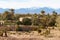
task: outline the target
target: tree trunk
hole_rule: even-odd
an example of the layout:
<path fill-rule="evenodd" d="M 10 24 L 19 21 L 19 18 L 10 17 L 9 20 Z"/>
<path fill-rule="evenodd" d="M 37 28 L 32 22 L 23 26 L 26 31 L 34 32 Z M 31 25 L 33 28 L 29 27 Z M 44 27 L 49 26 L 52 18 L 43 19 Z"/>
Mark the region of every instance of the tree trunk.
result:
<path fill-rule="evenodd" d="M 5 30 L 5 37 L 7 37 L 7 32 Z"/>

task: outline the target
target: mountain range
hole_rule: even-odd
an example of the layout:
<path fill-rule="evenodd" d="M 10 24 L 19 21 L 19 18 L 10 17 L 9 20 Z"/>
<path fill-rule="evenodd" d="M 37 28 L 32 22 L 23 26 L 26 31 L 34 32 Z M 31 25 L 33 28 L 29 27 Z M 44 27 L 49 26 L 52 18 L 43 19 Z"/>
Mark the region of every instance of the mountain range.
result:
<path fill-rule="evenodd" d="M 42 10 L 43 10 L 47 13 L 52 13 L 52 11 L 57 11 L 55 12 L 60 13 L 60 9 L 55 9 L 46 7 L 40 8 L 36 8 L 32 7 L 34 8 L 25 8 L 15 9 L 15 13 L 21 14 L 24 13 L 22 14 L 31 13 L 40 13 L 41 11 Z M 9 11 L 9 9 L 7 7 L 6 9 L 0 8 L 0 13 L 3 13 L 5 11 Z"/>

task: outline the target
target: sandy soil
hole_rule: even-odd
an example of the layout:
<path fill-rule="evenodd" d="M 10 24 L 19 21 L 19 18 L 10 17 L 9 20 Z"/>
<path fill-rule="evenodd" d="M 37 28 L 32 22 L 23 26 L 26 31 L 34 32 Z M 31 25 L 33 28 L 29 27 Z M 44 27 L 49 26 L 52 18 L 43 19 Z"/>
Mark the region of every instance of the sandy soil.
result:
<path fill-rule="evenodd" d="M 57 29 L 59 28 L 55 28 L 55 29 L 50 30 L 50 34 L 48 36 L 40 35 L 39 36 L 38 32 L 26 33 L 28 34 L 24 33 L 20 34 L 21 35 L 17 34 L 11 34 L 10 36 L 10 33 L 8 37 L 0 37 L 0 40 L 60 40 L 60 30 Z M 33 35 L 33 33 L 34 33 L 34 34 Z"/>

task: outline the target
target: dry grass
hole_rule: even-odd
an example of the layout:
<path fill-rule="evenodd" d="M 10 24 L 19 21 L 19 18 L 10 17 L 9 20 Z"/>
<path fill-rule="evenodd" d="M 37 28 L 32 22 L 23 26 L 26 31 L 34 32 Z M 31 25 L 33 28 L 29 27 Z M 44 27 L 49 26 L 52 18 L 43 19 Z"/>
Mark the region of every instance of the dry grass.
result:
<path fill-rule="evenodd" d="M 60 16 L 59 15 L 56 21 L 57 21 L 57 26 L 59 26 L 54 29 L 52 29 L 50 30 L 50 34 L 45 36 L 43 35 L 39 35 L 44 32 L 39 33 L 35 31 L 29 32 L 31 33 L 25 32 L 10 32 L 8 33 L 8 37 L 0 37 L 0 40 L 60 40 Z M 44 30 L 46 29 L 42 30 L 45 32 Z"/>

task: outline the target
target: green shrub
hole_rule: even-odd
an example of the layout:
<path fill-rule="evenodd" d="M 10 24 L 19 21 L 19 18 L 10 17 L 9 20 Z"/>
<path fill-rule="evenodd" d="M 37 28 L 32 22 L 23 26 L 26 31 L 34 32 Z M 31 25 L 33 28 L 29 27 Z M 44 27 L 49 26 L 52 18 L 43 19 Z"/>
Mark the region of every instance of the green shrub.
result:
<path fill-rule="evenodd" d="M 18 26 L 16 29 L 16 31 L 23 31 L 21 27 Z"/>
<path fill-rule="evenodd" d="M 21 25 L 24 24 L 20 21 L 17 21 L 16 23 L 17 25 Z"/>
<path fill-rule="evenodd" d="M 27 18 L 24 18 L 22 21 L 23 25 L 31 25 L 32 24 L 31 19 Z"/>

